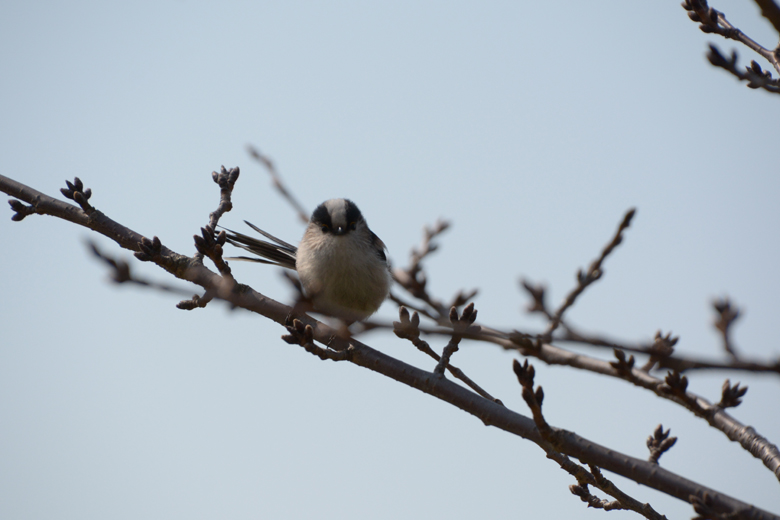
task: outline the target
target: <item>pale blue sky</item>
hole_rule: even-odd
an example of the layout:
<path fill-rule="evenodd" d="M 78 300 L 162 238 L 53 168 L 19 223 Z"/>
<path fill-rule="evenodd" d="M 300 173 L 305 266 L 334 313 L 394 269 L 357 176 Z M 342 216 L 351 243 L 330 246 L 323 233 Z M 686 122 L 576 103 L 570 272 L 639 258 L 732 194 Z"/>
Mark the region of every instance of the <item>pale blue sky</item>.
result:
<path fill-rule="evenodd" d="M 223 165 L 243 168 L 225 225 L 239 229 L 244 218 L 293 243 L 303 229 L 244 150 L 250 142 L 271 156 L 301 201 L 309 208 L 333 196 L 355 200 L 397 264 L 404 265 L 425 224 L 443 216 L 454 223 L 427 264 L 432 291 L 446 300 L 461 288 L 481 288 L 476 302 L 481 322 L 536 332 L 541 322 L 521 312 L 527 301 L 516 285 L 520 276 L 547 283 L 555 305 L 574 284 L 574 273 L 596 256 L 630 206 L 639 210 L 625 241 L 605 265 L 606 276 L 583 296 L 569 316 L 580 327 L 626 339 L 647 340 L 660 328 L 680 336 L 680 354 L 720 357 L 709 301 L 728 293 L 746 312 L 733 332 L 740 351 L 759 359 L 778 358 L 780 177 L 777 162 L 779 97 L 750 90 L 705 61 L 706 42 L 738 49 L 743 65 L 753 58 L 747 51 L 699 32 L 677 2 L 392 2 L 181 2 L 7 2 L 0 7 L 0 152 L 4 174 L 51 195 L 76 175 L 93 190 L 93 204 L 114 219 L 185 254 L 193 254 L 192 238 L 219 201 L 209 173 Z M 566 489 L 574 481 L 532 444 L 490 427 L 444 403 L 347 363 L 325 363 L 281 341 L 282 328 L 220 304 L 188 313 L 175 309 L 176 297 L 112 285 L 82 244 L 88 237 L 119 256 L 132 257 L 101 237 L 55 219 L 34 216 L 13 224 L 8 210 L 1 220 L 0 299 L 0 517 L 5 519 L 266 518 L 639 518 L 631 513 L 590 511 Z M 763 465 L 690 414 L 625 383 L 535 362 L 549 422 L 636 457 L 646 457 L 645 439 L 660 422 L 680 439 L 661 465 L 780 514 L 778 482 Z M 515 410 L 527 414 L 511 365 L 513 356 L 486 345 L 465 344 L 452 362 Z M 780 442 L 780 382 L 777 377 L 732 376 L 751 387 L 734 417 Z M 778 39 L 750 1 L 712 3 L 751 36 L 771 48 Z M 235 265 L 236 277 L 273 298 L 288 301 L 291 292 L 271 267 Z M 617 478 L 627 491 L 671 518 L 693 517 L 690 506 Z M 373 333 L 368 345 L 430 370 L 434 363 L 391 335 Z M 716 402 L 725 374 L 693 374 L 690 389 Z M 165 281 L 159 268 L 133 263 L 139 274 Z M 393 306 L 385 303 L 378 316 L 393 319 Z"/>

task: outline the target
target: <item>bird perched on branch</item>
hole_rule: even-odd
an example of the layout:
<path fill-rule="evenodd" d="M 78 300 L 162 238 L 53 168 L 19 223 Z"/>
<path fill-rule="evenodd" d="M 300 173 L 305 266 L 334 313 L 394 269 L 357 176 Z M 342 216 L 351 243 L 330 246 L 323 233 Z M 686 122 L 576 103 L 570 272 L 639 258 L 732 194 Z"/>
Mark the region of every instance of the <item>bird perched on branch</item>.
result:
<path fill-rule="evenodd" d="M 259 257 L 236 257 L 236 259 L 275 265 L 297 271 L 305 296 L 312 301 L 315 310 L 344 320 L 349 323 L 365 319 L 376 312 L 388 295 L 391 282 L 391 277 L 384 244 L 369 228 L 358 207 L 349 199 L 330 199 L 319 205 L 313 212 L 300 244 L 297 248 L 245 221 L 254 230 L 270 241 L 266 241 L 231 231 L 227 235 L 228 242 L 254 254 Z"/>

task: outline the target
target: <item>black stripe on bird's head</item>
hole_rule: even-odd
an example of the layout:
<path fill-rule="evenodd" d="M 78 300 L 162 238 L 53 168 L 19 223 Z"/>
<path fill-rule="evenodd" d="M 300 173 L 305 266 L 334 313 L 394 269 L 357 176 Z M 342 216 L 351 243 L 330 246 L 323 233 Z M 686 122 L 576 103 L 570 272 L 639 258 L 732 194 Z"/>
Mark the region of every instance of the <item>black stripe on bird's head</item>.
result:
<path fill-rule="evenodd" d="M 357 205 L 350 200 L 346 199 L 331 199 L 324 202 L 317 207 L 312 214 L 310 221 L 320 227 L 323 233 L 332 233 L 336 235 L 343 235 L 356 229 L 357 225 L 364 219 Z"/>

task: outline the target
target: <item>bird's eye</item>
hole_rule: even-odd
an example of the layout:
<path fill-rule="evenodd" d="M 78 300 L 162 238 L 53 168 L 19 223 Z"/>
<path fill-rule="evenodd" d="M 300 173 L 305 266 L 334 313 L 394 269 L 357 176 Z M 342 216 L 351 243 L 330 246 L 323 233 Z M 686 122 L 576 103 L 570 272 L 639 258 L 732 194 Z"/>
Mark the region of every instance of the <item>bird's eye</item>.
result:
<path fill-rule="evenodd" d="M 321 228 L 321 229 L 323 233 L 327 233 L 329 230 L 328 226 L 327 225 L 323 225 Z"/>
<path fill-rule="evenodd" d="M 351 230 L 355 230 L 356 228 L 356 222 L 351 222 L 349 225 L 349 229 Z"/>

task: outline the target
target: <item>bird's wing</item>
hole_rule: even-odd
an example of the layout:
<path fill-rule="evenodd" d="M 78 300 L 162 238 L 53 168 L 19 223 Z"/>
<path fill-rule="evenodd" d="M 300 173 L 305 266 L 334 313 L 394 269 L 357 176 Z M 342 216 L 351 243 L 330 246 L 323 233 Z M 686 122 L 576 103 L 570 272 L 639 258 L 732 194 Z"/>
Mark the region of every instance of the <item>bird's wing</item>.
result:
<path fill-rule="evenodd" d="M 275 243 L 257 239 L 225 228 L 228 232 L 227 237 L 227 242 L 237 247 L 239 247 L 256 255 L 262 258 L 248 257 L 233 257 L 227 259 L 236 260 L 249 261 L 274 265 L 294 270 L 296 269 L 295 264 L 297 248 L 289 243 L 283 241 L 245 221 L 251 228 Z"/>

